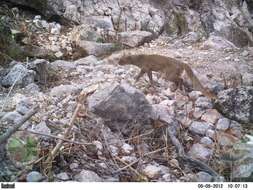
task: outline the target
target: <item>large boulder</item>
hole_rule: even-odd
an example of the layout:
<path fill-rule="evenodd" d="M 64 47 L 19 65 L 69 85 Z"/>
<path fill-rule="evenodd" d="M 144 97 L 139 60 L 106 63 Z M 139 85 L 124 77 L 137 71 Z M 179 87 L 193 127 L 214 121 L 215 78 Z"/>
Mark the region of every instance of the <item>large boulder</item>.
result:
<path fill-rule="evenodd" d="M 19 85 L 22 87 L 26 86 L 29 84 L 34 82 L 35 75 L 36 75 L 35 71 L 29 70 L 22 64 L 21 63 L 17 63 L 12 67 L 10 71 L 7 75 L 3 77 L 1 82 L 2 86 L 7 87 L 9 87 L 15 84 L 15 85 Z"/>
<path fill-rule="evenodd" d="M 216 107 L 225 115 L 230 119 L 245 123 L 252 123 L 253 121 L 253 87 L 242 87 L 231 89 L 227 89 L 229 90 L 222 91 L 218 94 L 219 100 L 216 104 Z"/>
<path fill-rule="evenodd" d="M 88 106 L 90 111 L 101 117 L 110 128 L 114 131 L 120 131 L 125 135 L 129 135 L 133 130 L 136 126 L 139 130 L 150 129 L 151 125 L 152 112 L 152 108 L 146 99 L 144 94 L 136 88 L 132 87 L 127 84 L 122 84 L 120 85 L 116 83 L 114 84 L 109 84 L 104 86 L 104 88 L 98 91 L 88 98 Z"/>

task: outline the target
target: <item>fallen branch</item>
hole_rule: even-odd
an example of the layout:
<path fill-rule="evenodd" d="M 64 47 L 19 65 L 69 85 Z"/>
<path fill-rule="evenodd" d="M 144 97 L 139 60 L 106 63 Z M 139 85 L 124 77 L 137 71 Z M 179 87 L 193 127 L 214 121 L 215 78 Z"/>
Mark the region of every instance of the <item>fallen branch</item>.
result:
<path fill-rule="evenodd" d="M 50 165 L 56 156 L 58 152 L 62 146 L 64 142 L 64 140 L 63 139 L 67 139 L 70 133 L 72 128 L 73 128 L 75 120 L 78 115 L 78 114 L 82 107 L 88 95 L 89 95 L 95 92 L 95 89 L 88 93 L 84 92 L 84 90 L 81 92 L 79 96 L 77 101 L 77 105 L 70 121 L 70 122 L 64 132 L 63 138 L 58 141 L 58 142 L 49 155 L 45 163 Z"/>
<path fill-rule="evenodd" d="M 132 167 L 132 166 L 140 161 L 140 158 L 135 161 L 128 164 L 123 167 L 118 169 L 117 171 L 113 172 L 113 174 L 118 173 L 130 167 Z M 122 160 L 121 159 L 121 161 L 122 161 Z"/>
<path fill-rule="evenodd" d="M 6 142 L 10 137 L 12 135 L 28 120 L 36 113 L 37 113 L 39 108 L 38 106 L 30 110 L 27 114 L 22 117 L 16 125 L 13 125 L 15 126 L 7 130 L 4 134 L 0 136 L 0 144 L 2 144 Z"/>
<path fill-rule="evenodd" d="M 64 141 L 64 142 L 68 142 L 73 144 L 84 145 L 90 145 L 93 143 L 85 143 L 76 141 L 72 141 L 67 139 L 64 139 L 64 138 L 53 135 L 41 133 L 31 130 L 20 130 L 23 131 L 34 134 L 47 137 L 52 138 L 58 139 Z"/>
<path fill-rule="evenodd" d="M 129 164 L 118 157 L 114 157 L 117 158 L 115 159 L 121 162 L 122 163 L 132 171 L 138 176 L 141 177 L 143 177 L 137 170 L 132 167 L 132 165 L 129 165 Z"/>

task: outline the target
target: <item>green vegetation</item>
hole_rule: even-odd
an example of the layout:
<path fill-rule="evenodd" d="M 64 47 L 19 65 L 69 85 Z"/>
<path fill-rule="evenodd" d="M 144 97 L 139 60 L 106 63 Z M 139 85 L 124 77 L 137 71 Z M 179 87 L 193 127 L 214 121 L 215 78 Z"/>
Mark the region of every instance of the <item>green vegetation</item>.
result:
<path fill-rule="evenodd" d="M 19 138 L 18 138 L 15 137 L 10 139 L 7 145 L 7 150 L 11 156 L 11 157 L 14 161 L 22 163 L 31 161 L 37 157 L 37 142 L 34 138 L 30 137 L 27 137 L 25 141 L 24 141 Z"/>

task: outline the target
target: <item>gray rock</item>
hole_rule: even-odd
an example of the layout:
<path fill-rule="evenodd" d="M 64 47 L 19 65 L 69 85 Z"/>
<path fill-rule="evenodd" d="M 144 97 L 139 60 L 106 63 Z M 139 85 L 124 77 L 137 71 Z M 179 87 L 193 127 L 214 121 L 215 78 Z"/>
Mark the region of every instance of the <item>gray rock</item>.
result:
<path fill-rule="evenodd" d="M 32 108 L 32 102 L 28 99 L 30 98 L 25 98 L 21 100 L 17 103 L 16 107 L 16 111 L 21 114 L 24 115 Z"/>
<path fill-rule="evenodd" d="M 49 27 L 49 23 L 45 20 L 41 20 L 40 23 L 43 28 L 47 30 L 48 30 L 50 26 Z M 38 22 L 38 21 L 37 20 L 37 22 Z"/>
<path fill-rule="evenodd" d="M 216 125 L 216 129 L 220 130 L 225 131 L 230 127 L 230 120 L 226 118 L 220 118 L 217 123 Z"/>
<path fill-rule="evenodd" d="M 242 125 L 239 123 L 235 121 L 231 121 L 230 126 L 230 133 L 236 137 L 239 138 L 243 137 L 242 136 Z"/>
<path fill-rule="evenodd" d="M 168 106 L 161 104 L 154 104 L 156 105 L 152 105 L 153 112 L 152 117 L 153 120 L 158 120 L 165 122 L 169 127 L 169 128 L 174 135 L 177 135 L 177 128 L 178 130 L 180 125 L 175 117 L 174 113 L 172 113 L 172 110 L 168 109 Z"/>
<path fill-rule="evenodd" d="M 213 178 L 211 175 L 205 172 L 201 172 L 203 171 L 199 172 L 196 174 L 197 180 L 197 182 L 212 182 Z"/>
<path fill-rule="evenodd" d="M 97 150 L 98 151 L 102 151 L 103 149 L 103 144 L 99 141 L 93 141 L 92 144 L 95 145 L 95 146 Z"/>
<path fill-rule="evenodd" d="M 67 173 L 65 172 L 63 172 L 58 174 L 57 173 L 56 177 L 61 180 L 64 181 L 66 181 L 70 179 Z"/>
<path fill-rule="evenodd" d="M 208 109 L 202 116 L 201 118 L 202 120 L 207 122 L 211 124 L 215 124 L 217 121 L 221 116 L 219 112 L 217 110 L 213 109 Z"/>
<path fill-rule="evenodd" d="M 124 143 L 122 147 L 121 148 L 121 149 L 123 153 L 123 154 L 127 155 L 131 154 L 134 149 L 132 146 L 126 143 Z"/>
<path fill-rule="evenodd" d="M 78 92 L 78 91 L 80 88 L 78 86 L 74 85 L 59 85 L 61 86 L 57 86 L 51 89 L 50 94 L 52 96 L 60 96 L 64 95 L 64 96 L 74 93 Z"/>
<path fill-rule="evenodd" d="M 193 116 L 195 117 L 193 118 L 200 119 L 205 112 L 206 111 L 201 108 L 197 107 L 194 109 Z"/>
<path fill-rule="evenodd" d="M 63 55 L 64 54 L 60 51 L 56 51 L 58 52 L 54 53 L 55 57 L 58 58 L 62 57 Z"/>
<path fill-rule="evenodd" d="M 43 180 L 44 178 L 42 174 L 36 171 L 31 171 L 33 172 L 28 173 L 26 177 L 26 181 L 29 182 L 39 182 Z"/>
<path fill-rule="evenodd" d="M 120 181 L 119 177 L 109 177 L 104 180 L 106 182 L 120 182 Z"/>
<path fill-rule="evenodd" d="M 230 49 L 235 49 L 236 47 L 233 43 L 220 36 L 216 36 L 212 35 L 202 44 L 201 48 L 204 49 L 215 49 L 219 50 Z"/>
<path fill-rule="evenodd" d="M 162 181 L 165 182 L 172 182 L 176 181 L 174 180 L 172 175 L 168 173 L 169 174 L 164 174 L 162 177 Z"/>
<path fill-rule="evenodd" d="M 41 15 L 36 15 L 34 18 L 34 20 L 41 20 Z"/>
<path fill-rule="evenodd" d="M 32 130 L 34 130 L 34 131 L 39 133 L 46 134 L 50 135 L 51 134 L 51 130 L 49 129 L 44 121 L 41 122 L 37 125 L 33 127 L 32 126 Z M 46 137 L 41 137 L 44 138 Z"/>
<path fill-rule="evenodd" d="M 199 91 L 192 91 L 188 94 L 190 98 L 190 99 L 195 100 L 199 98 L 202 93 Z"/>
<path fill-rule="evenodd" d="M 75 163 L 71 163 L 69 166 L 69 167 L 72 171 L 76 171 L 78 169 L 79 165 L 80 164 L 73 162 Z"/>
<path fill-rule="evenodd" d="M 253 74 L 251 73 L 244 73 L 242 77 L 243 77 L 243 85 L 248 86 L 253 86 Z"/>
<path fill-rule="evenodd" d="M 123 156 L 122 155 L 121 160 L 127 163 L 132 163 L 137 161 L 138 159 L 134 156 Z"/>
<path fill-rule="evenodd" d="M 190 125 L 189 129 L 190 131 L 196 134 L 203 135 L 205 135 L 207 130 L 212 128 L 208 123 L 204 122 L 201 122 L 195 121 Z"/>
<path fill-rule="evenodd" d="M 70 39 L 71 37 L 71 41 L 73 41 L 77 43 L 81 40 L 92 41 L 96 42 L 101 41 L 101 42 L 105 40 L 103 36 L 102 37 L 101 32 L 91 25 L 87 24 L 82 24 L 77 26 L 76 26 L 72 29 Z"/>
<path fill-rule="evenodd" d="M 208 129 L 206 132 L 206 136 L 214 140 L 215 140 L 216 136 L 215 138 L 215 131 L 211 129 Z"/>
<path fill-rule="evenodd" d="M 240 54 L 245 57 L 249 55 L 249 52 L 246 50 L 245 50 Z"/>
<path fill-rule="evenodd" d="M 7 112 L 0 112 L 0 121 L 1 119 L 6 113 Z"/>
<path fill-rule="evenodd" d="M 188 152 L 191 157 L 202 160 L 203 161 L 208 161 L 212 155 L 213 154 L 213 150 L 205 147 L 204 145 L 197 143 L 198 144 L 194 144 L 189 151 L 190 152 Z"/>
<path fill-rule="evenodd" d="M 161 167 L 157 164 L 150 164 L 146 166 L 143 170 L 143 174 L 150 178 L 151 179 L 158 178 L 161 173 Z"/>
<path fill-rule="evenodd" d="M 200 108 L 207 109 L 212 109 L 213 105 L 210 99 L 209 99 L 205 97 L 199 97 L 195 102 L 195 106 Z"/>
<path fill-rule="evenodd" d="M 89 56 L 88 56 L 84 58 L 79 59 L 75 61 L 75 65 L 92 65 L 97 63 L 98 61 L 98 60 L 95 56 L 91 55 Z"/>
<path fill-rule="evenodd" d="M 77 65 L 75 64 L 77 63 L 63 60 L 57 60 L 55 61 L 50 63 L 49 65 L 49 69 L 55 71 L 61 71 L 61 70 L 70 72 L 71 70 L 75 70 Z"/>
<path fill-rule="evenodd" d="M 88 55 L 93 55 L 98 56 L 107 55 L 117 50 L 117 48 L 116 44 L 110 43 L 101 43 L 89 41 L 80 40 L 82 41 L 79 41 L 78 46 L 84 50 Z"/>
<path fill-rule="evenodd" d="M 107 16 L 90 16 L 92 17 L 87 17 L 85 20 L 86 24 L 88 24 L 88 25 L 93 27 L 98 28 L 109 31 L 113 31 L 114 29 L 113 23 L 112 22 L 111 17 Z"/>
<path fill-rule="evenodd" d="M 217 109 L 218 109 L 225 115 L 229 118 L 240 122 L 247 123 L 253 122 L 253 111 L 252 107 L 253 101 L 253 87 L 239 87 L 241 88 L 230 89 L 223 91 L 218 94 L 219 100 L 216 104 Z"/>
<path fill-rule="evenodd" d="M 188 32 L 190 33 L 186 34 L 182 41 L 185 43 L 190 44 L 192 44 L 198 42 L 201 38 L 202 37 L 199 33 L 195 32 Z"/>
<path fill-rule="evenodd" d="M 98 176 L 95 172 L 88 170 L 82 170 L 80 173 L 75 176 L 74 177 L 75 180 L 81 182 L 101 182 L 104 180 Z"/>
<path fill-rule="evenodd" d="M 22 117 L 22 115 L 16 111 L 12 111 L 14 112 L 9 112 L 4 115 L 1 120 L 4 121 L 16 124 L 17 122 L 18 124 L 18 122 Z"/>
<path fill-rule="evenodd" d="M 146 99 L 144 94 L 140 91 L 132 87 L 127 84 L 120 84 L 115 83 L 113 84 L 108 84 L 103 87 L 103 89 L 99 90 L 92 95 L 88 99 L 88 106 L 90 111 L 96 114 L 104 119 L 105 123 L 109 126 L 111 130 L 121 131 L 124 134 L 130 134 L 132 131 L 134 126 L 138 126 L 142 130 L 150 129 L 150 124 L 152 116 L 152 108 Z"/>
<path fill-rule="evenodd" d="M 61 25 L 58 23 L 53 23 L 55 22 L 51 23 L 50 22 L 49 26 L 51 34 L 56 34 L 56 35 L 60 34 L 61 30 Z"/>
<path fill-rule="evenodd" d="M 200 143 L 206 145 L 211 146 L 209 145 L 213 145 L 213 143 L 214 143 L 212 139 L 208 137 L 203 137 L 202 139 L 201 137 Z"/>
<path fill-rule="evenodd" d="M 109 145 L 109 149 L 111 154 L 113 157 L 118 156 L 119 152 L 119 148 L 113 145 Z"/>
<path fill-rule="evenodd" d="M 34 46 L 27 45 L 26 46 L 22 46 L 22 50 L 27 56 L 40 58 L 45 59 L 51 58 L 55 58 L 53 50 L 45 48 L 45 47 L 33 45 Z"/>
<path fill-rule="evenodd" d="M 34 93 L 41 91 L 40 90 L 39 86 L 37 84 L 33 83 L 29 84 L 25 87 L 25 90 L 24 88 L 25 92 Z"/>
<path fill-rule="evenodd" d="M 23 87 L 29 84 L 34 82 L 35 74 L 35 72 L 27 69 L 27 68 L 20 63 L 18 63 L 14 66 L 13 67 L 8 74 L 2 78 L 1 84 L 6 87 L 10 87 L 11 86 L 15 83 L 17 85 L 21 85 L 19 86 Z"/>
<path fill-rule="evenodd" d="M 78 4 L 78 2 L 72 2 L 74 3 L 68 2 L 62 2 L 62 6 L 63 5 L 61 8 L 65 10 L 63 15 L 65 15 L 63 16 L 69 20 L 76 21 L 74 22 L 80 23 L 81 21 L 81 15 L 79 11 L 77 11 L 81 8 L 80 7 Z M 57 7 L 55 6 L 54 6 L 55 8 Z M 52 2 L 54 2 L 53 0 Z"/>
<path fill-rule="evenodd" d="M 152 40 L 153 34 L 151 32 L 143 31 L 125 31 L 127 32 L 122 32 L 118 34 L 119 36 L 119 42 L 125 45 L 132 47 L 136 47 L 141 45 Z"/>

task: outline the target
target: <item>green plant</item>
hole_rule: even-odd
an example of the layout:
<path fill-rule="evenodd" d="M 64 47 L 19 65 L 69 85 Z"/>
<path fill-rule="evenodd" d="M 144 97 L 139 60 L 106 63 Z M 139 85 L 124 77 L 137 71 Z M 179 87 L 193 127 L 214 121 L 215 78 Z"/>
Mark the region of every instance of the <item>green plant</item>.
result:
<path fill-rule="evenodd" d="M 35 139 L 31 137 L 27 137 L 24 141 L 21 139 L 16 137 L 12 137 L 8 142 L 7 146 L 7 150 L 12 159 L 17 162 L 27 162 L 31 161 L 37 157 L 38 150 L 37 145 L 38 144 L 36 140 Z"/>

